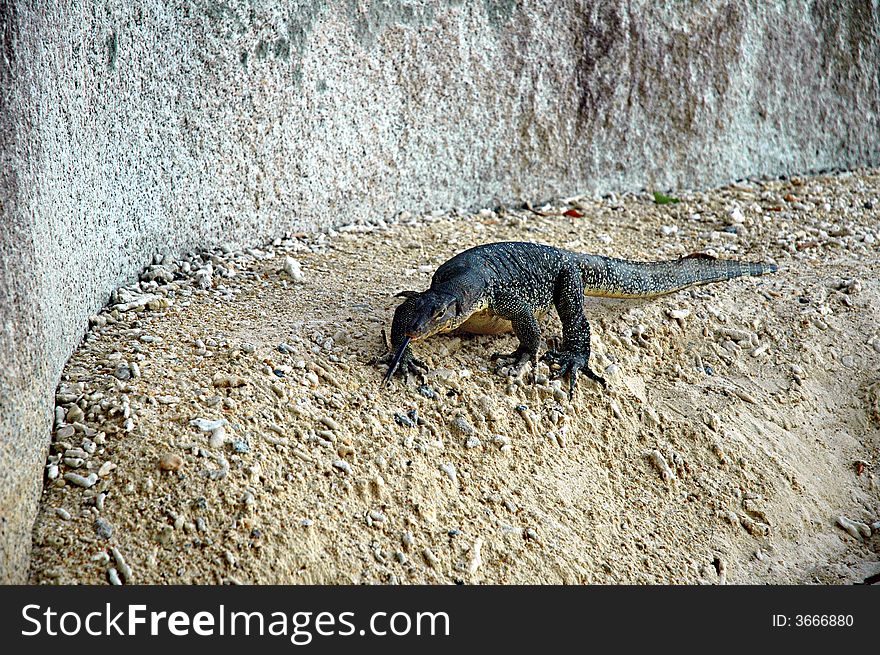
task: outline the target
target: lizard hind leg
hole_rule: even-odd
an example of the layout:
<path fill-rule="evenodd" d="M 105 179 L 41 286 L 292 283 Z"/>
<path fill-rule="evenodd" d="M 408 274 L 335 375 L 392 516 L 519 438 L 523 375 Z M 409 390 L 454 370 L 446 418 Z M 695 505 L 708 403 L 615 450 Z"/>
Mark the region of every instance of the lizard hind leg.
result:
<path fill-rule="evenodd" d="M 559 275 L 554 291 L 554 302 L 563 327 L 563 341 L 561 350 L 548 350 L 541 359 L 559 368 L 551 374 L 554 379 L 568 376 L 569 381 L 569 400 L 572 399 L 579 371 L 600 384 L 603 388 L 607 387 L 606 381 L 589 367 L 590 347 L 590 325 L 583 312 L 583 280 L 576 269 L 566 269 Z"/>

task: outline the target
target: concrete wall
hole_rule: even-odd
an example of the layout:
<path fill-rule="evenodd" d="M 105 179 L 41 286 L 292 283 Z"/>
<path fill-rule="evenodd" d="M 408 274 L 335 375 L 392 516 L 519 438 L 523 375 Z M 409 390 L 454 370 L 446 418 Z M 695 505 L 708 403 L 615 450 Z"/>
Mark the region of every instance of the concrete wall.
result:
<path fill-rule="evenodd" d="M 0 439 L 0 581 L 23 581 L 51 423 L 54 389 L 63 365 L 84 332 L 88 315 L 101 306 L 114 286 L 131 279 L 154 253 L 231 242 L 256 244 L 282 231 L 394 216 L 397 211 L 472 206 L 596 190 L 709 186 L 744 176 L 880 163 L 880 7 L 877 0 L 658 3 L 638 0 L 325 1 L 307 2 L 161 0 L 84 2 L 0 0 Z"/>

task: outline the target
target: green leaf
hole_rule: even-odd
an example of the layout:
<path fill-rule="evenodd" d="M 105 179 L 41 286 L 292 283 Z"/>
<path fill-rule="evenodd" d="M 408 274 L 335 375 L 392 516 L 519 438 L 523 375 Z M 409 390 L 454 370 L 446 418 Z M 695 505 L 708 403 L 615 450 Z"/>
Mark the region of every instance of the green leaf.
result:
<path fill-rule="evenodd" d="M 668 196 L 660 192 L 653 192 L 654 202 L 661 205 L 666 204 L 677 203 L 681 200 L 675 197 Z"/>

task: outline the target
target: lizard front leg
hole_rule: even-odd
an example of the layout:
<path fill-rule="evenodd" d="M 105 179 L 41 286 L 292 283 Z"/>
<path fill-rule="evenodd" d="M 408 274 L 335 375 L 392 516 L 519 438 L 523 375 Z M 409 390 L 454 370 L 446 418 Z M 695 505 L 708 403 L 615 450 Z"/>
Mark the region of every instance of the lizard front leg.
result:
<path fill-rule="evenodd" d="M 569 399 L 571 400 L 577 381 L 578 372 L 582 372 L 589 378 L 594 380 L 603 387 L 607 386 L 605 380 L 589 368 L 590 344 L 590 326 L 583 312 L 583 282 L 578 271 L 572 268 L 566 268 L 559 274 L 554 290 L 554 304 L 561 320 L 563 331 L 563 342 L 562 349 L 558 351 L 552 350 L 545 353 L 541 359 L 559 367 L 551 377 L 556 378 L 569 377 Z"/>
<path fill-rule="evenodd" d="M 518 375 L 526 365 L 531 364 L 533 383 L 536 377 L 538 360 L 537 355 L 541 340 L 541 332 L 533 309 L 522 299 L 511 294 L 505 294 L 495 299 L 492 305 L 492 311 L 501 317 L 510 321 L 514 332 L 519 341 L 519 345 L 516 350 L 509 354 L 495 353 L 491 355 L 490 360 L 508 360 L 513 362 L 513 369 L 514 375 Z"/>

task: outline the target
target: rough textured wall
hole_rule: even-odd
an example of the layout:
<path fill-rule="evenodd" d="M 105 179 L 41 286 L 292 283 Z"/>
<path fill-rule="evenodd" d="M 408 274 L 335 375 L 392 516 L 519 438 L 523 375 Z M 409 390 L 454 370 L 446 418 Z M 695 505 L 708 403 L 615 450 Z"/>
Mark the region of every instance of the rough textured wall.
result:
<path fill-rule="evenodd" d="M 587 191 L 711 185 L 743 176 L 880 163 L 880 7 L 877 0 L 659 3 L 635 0 L 483 1 L 235 1 L 56 2 L 0 0 L 0 403 L 0 581 L 24 580 L 31 525 L 51 423 L 53 389 L 67 357 L 83 334 L 87 317 L 103 303 L 114 286 L 133 277 L 156 251 L 174 251 L 226 242 L 257 243 L 282 231 L 388 217 L 399 211 L 479 205 Z"/>

